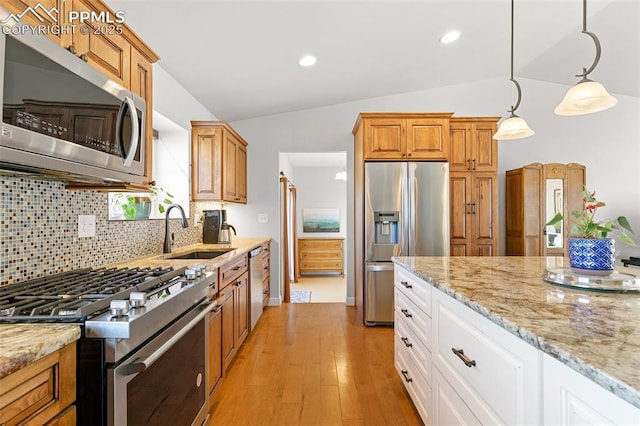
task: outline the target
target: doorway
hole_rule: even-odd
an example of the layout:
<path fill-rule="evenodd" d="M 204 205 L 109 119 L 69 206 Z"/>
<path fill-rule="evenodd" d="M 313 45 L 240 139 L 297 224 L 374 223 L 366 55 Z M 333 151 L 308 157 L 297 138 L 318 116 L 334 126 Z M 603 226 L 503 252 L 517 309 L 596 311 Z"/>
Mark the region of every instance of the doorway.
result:
<path fill-rule="evenodd" d="M 284 296 L 283 301 L 319 303 L 347 303 L 347 297 L 347 199 L 346 152 L 314 153 L 289 153 L 279 154 L 279 164 L 281 188 L 280 195 L 281 238 L 283 250 L 280 260 L 281 292 Z M 304 247 L 312 242 L 321 246 L 310 254 Z M 317 256 L 312 264 L 310 255 Z M 338 250 L 333 246 L 338 244 L 342 247 Z M 322 245 L 333 248 L 325 250 Z"/>

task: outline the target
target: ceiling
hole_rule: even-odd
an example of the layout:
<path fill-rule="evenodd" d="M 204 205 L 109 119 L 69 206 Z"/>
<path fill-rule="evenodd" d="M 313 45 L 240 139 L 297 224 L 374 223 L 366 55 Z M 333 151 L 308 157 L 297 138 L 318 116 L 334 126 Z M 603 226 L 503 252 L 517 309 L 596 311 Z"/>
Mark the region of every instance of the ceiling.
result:
<path fill-rule="evenodd" d="M 286 155 L 288 159 L 289 164 L 294 167 L 331 167 L 346 168 L 347 156 L 346 152 L 327 152 L 311 153 L 305 152 L 303 153 L 281 153 L 281 155 Z"/>
<path fill-rule="evenodd" d="M 510 2 L 506 0 L 441 0 L 387 1 L 373 0 L 339 1 L 335 0 L 245 1 L 106 0 L 112 9 L 126 11 L 126 21 L 161 57 L 160 65 L 219 119 L 232 121 L 376 97 L 494 78 L 503 78 L 508 85 L 509 72 Z M 593 62 L 596 53 L 593 41 L 582 33 L 582 0 L 517 0 L 515 4 L 515 76 L 572 86 L 578 79 L 573 76 Z M 640 0 L 589 0 L 588 5 L 588 30 L 596 34 L 602 44 L 602 57 L 591 78 L 601 82 L 613 93 L 640 97 Z M 462 31 L 462 37 L 452 45 L 441 45 L 438 38 L 450 28 Z M 316 55 L 319 63 L 309 68 L 301 68 L 298 59 L 308 52 Z"/>

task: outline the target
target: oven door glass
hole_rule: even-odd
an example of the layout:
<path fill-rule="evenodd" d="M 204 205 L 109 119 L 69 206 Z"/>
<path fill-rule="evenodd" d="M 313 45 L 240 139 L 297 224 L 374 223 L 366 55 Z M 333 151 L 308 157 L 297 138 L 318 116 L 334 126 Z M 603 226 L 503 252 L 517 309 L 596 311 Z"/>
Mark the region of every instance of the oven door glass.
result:
<path fill-rule="evenodd" d="M 198 317 L 189 319 L 188 315 L 166 330 L 112 371 L 111 376 L 114 392 L 110 406 L 111 416 L 109 424 L 121 426 L 162 425 L 191 425 L 200 417 L 206 415 L 205 366 L 205 321 L 201 311 L 195 310 Z M 177 334 L 184 334 L 177 340 Z"/>

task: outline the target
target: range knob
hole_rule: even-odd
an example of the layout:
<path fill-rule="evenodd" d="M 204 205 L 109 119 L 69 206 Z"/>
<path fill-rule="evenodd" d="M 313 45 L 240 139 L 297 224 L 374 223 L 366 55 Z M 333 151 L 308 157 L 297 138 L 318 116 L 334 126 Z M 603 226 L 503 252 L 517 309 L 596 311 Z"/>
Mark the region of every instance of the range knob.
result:
<path fill-rule="evenodd" d="M 197 271 L 194 269 L 186 269 L 184 272 L 185 278 L 188 280 L 194 280 L 197 276 Z"/>
<path fill-rule="evenodd" d="M 197 265 L 191 268 L 196 271 L 197 276 L 199 277 L 203 276 L 206 270 L 206 267 L 203 265 Z"/>
<path fill-rule="evenodd" d="M 110 309 L 112 316 L 120 316 L 127 315 L 130 309 L 129 301 L 127 300 L 114 300 L 110 302 Z"/>
<path fill-rule="evenodd" d="M 130 292 L 130 297 L 129 301 L 131 308 L 136 308 L 145 306 L 147 300 L 146 295 L 146 293 L 140 292 L 132 292 L 131 294 Z"/>

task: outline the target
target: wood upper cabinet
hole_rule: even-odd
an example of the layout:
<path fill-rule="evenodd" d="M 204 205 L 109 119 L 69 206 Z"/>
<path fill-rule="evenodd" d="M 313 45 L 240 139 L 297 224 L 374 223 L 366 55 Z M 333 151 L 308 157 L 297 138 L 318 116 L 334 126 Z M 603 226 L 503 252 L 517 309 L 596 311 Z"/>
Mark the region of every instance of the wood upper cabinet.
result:
<path fill-rule="evenodd" d="M 37 14 L 44 21 L 40 21 L 34 14 L 30 13 L 24 14 L 21 19 L 21 22 L 31 25 L 43 25 L 47 27 L 56 26 L 66 26 L 68 17 L 65 12 L 67 11 L 71 0 L 4 0 L 1 5 L 13 14 L 20 14 L 29 7 L 34 7 L 38 4 L 42 5 L 50 14 L 42 13 Z M 70 45 L 72 36 L 70 32 L 62 31 L 52 31 L 46 36 L 60 45 L 66 47 Z"/>
<path fill-rule="evenodd" d="M 222 201 L 247 204 L 247 142 L 230 127 L 226 122 L 216 121 L 192 121 L 192 201 Z"/>
<path fill-rule="evenodd" d="M 114 28 L 113 32 L 106 31 L 109 25 L 93 22 L 89 20 L 79 25 L 86 26 L 88 31 L 77 30 L 73 32 L 72 41 L 72 52 L 109 77 L 126 87 L 130 88 L 131 56 L 131 44 Z M 71 9 L 78 12 L 99 12 L 104 9 L 104 5 L 91 0 L 72 0 Z"/>
<path fill-rule="evenodd" d="M 146 152 L 148 153 L 145 160 L 145 176 L 147 176 L 148 181 L 152 181 L 153 172 L 152 168 L 153 160 L 153 119 L 153 108 L 152 95 L 153 89 L 152 62 L 140 51 L 136 47 L 131 47 L 131 60 L 130 85 L 131 91 L 143 98 L 146 102 Z"/>
<path fill-rule="evenodd" d="M 451 172 L 450 177 L 450 237 L 451 241 L 450 254 L 454 256 L 491 256 L 497 254 L 497 217 L 498 213 L 497 198 L 497 175 L 492 172 L 469 173 L 465 172 Z"/>
<path fill-rule="evenodd" d="M 230 132 L 224 132 L 223 157 L 223 169 L 224 173 L 223 184 L 223 198 L 227 201 L 237 202 L 246 204 L 247 200 L 247 148 L 246 150 L 247 143 L 243 140 Z"/>
<path fill-rule="evenodd" d="M 497 122 L 500 117 L 483 117 L 481 118 L 452 118 L 450 121 L 450 171 L 497 171 L 497 141 L 493 139 L 493 135 L 497 130 Z"/>
<path fill-rule="evenodd" d="M 354 135 L 358 126 L 363 125 L 364 137 L 363 145 L 364 155 L 364 160 L 407 160 L 411 161 L 432 160 L 447 160 L 449 155 L 449 123 L 450 113 L 428 114 L 393 113 L 361 113 L 354 129 Z"/>
<path fill-rule="evenodd" d="M 192 124 L 192 201 L 218 200 L 222 199 L 222 144 L 221 129 L 215 128 L 195 126 Z"/>

